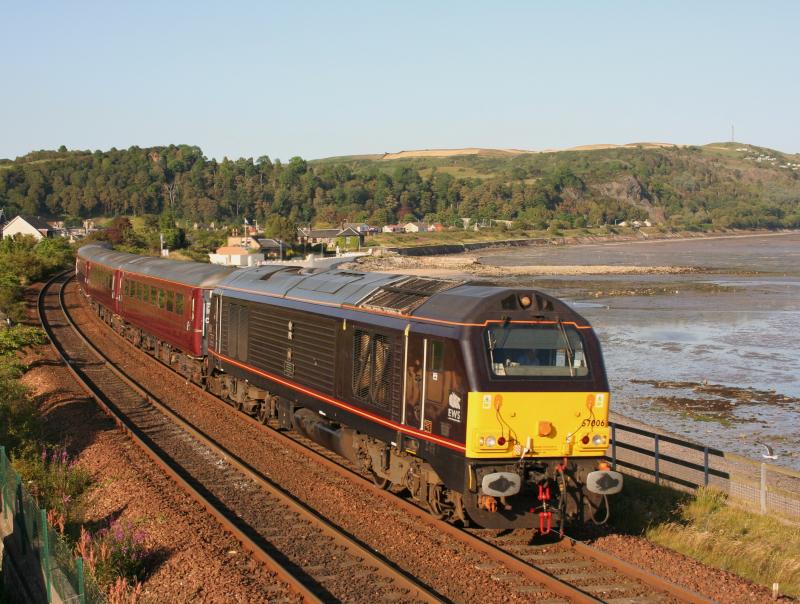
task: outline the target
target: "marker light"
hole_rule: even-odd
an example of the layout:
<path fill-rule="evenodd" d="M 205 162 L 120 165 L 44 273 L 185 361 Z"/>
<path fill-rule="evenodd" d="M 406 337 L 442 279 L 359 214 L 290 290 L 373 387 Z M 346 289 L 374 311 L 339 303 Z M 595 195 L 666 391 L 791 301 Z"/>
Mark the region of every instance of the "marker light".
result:
<path fill-rule="evenodd" d="M 490 436 L 486 437 L 486 446 L 489 447 L 494 447 L 497 443 L 497 442 L 494 436 Z"/>
<path fill-rule="evenodd" d="M 594 435 L 592 439 L 592 443 L 597 446 L 602 444 L 604 440 L 602 436 L 598 434 L 599 435 Z"/>
<path fill-rule="evenodd" d="M 480 437 L 479 440 L 479 446 L 483 447 L 484 445 L 485 447 L 485 439 L 484 437 Z"/>
<path fill-rule="evenodd" d="M 586 435 L 582 438 L 581 442 L 585 445 L 587 445 L 590 441 L 590 437 L 587 435 Z"/>
<path fill-rule="evenodd" d="M 531 305 L 532 301 L 530 296 L 526 295 L 523 295 L 519 297 L 520 306 L 521 305 L 523 309 L 527 308 Z"/>
<path fill-rule="evenodd" d="M 506 439 L 502 436 L 498 438 L 497 443 L 500 446 L 504 446 L 506 443 Z"/>

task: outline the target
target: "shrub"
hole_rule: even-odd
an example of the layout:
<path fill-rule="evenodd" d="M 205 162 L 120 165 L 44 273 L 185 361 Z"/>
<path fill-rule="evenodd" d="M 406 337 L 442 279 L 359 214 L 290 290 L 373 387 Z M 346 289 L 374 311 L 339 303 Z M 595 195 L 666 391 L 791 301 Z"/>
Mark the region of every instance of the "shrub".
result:
<path fill-rule="evenodd" d="M 109 586 L 121 578 L 128 582 L 136 582 L 144 576 L 146 560 L 145 535 L 144 531 L 132 523 L 116 520 L 107 527 L 100 530 L 93 535 L 83 527 L 76 548 L 76 553 L 82 556 L 89 570 L 100 585 Z"/>
<path fill-rule="evenodd" d="M 76 465 L 76 460 L 70 458 L 66 448 L 58 447 L 53 449 L 43 448 L 39 456 L 27 456 L 15 462 L 15 468 L 28 483 L 28 488 L 41 507 L 58 513 L 53 515 L 54 522 L 62 525 L 79 522 L 82 518 L 84 499 L 91 482 L 90 474 Z"/>

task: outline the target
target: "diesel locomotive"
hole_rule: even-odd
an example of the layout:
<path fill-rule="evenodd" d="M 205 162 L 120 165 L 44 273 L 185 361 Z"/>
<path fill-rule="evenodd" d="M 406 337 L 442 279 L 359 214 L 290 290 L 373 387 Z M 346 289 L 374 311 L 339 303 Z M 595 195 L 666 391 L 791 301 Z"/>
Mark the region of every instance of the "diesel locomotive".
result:
<path fill-rule="evenodd" d="M 602 460 L 609 443 L 609 390 L 598 338 L 589 324 L 566 304 L 539 291 L 463 281 L 274 264 L 242 269 L 133 255 L 90 244 L 77 252 L 76 273 L 80 288 L 101 318 L 129 341 L 245 413 L 296 431 L 348 458 L 380 486 L 406 490 L 438 517 L 491 528 L 535 527 L 543 533 L 608 515 L 608 497 L 622 488 L 622 477 Z"/>

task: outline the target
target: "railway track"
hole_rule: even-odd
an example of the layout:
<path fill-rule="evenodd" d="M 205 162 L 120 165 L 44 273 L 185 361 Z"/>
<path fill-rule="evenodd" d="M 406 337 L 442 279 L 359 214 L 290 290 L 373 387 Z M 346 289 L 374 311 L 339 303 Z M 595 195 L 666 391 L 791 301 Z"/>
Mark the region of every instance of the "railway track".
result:
<path fill-rule="evenodd" d="M 186 423 L 113 365 L 106 356 L 87 339 L 73 321 L 64 302 L 64 287 L 71 275 L 62 274 L 49 281 L 40 292 L 38 306 L 40 320 L 51 341 L 69 369 L 83 387 L 136 443 L 184 490 L 206 509 L 260 561 L 276 574 L 275 585 L 265 587 L 270 601 L 302 601 L 441 602 L 437 595 L 352 538 L 233 455 L 218 443 Z"/>
<path fill-rule="evenodd" d="M 487 559 L 482 570 L 489 570 L 494 580 L 505 583 L 510 591 L 539 601 L 558 602 L 711 602 L 707 598 L 627 563 L 577 540 L 567 539 L 557 542 L 542 544 L 533 540 L 531 531 L 516 531 L 509 533 L 479 529 L 464 529 L 436 519 L 412 502 L 375 486 L 369 478 L 359 473 L 350 463 L 307 439 L 294 433 L 290 436 L 277 430 L 274 424 L 263 425 L 254 418 L 234 411 L 232 407 L 225 405 L 225 409 L 260 430 L 266 430 L 271 437 L 279 440 L 282 445 L 311 458 L 326 469 L 360 482 L 360 486 L 392 501 L 400 513 L 411 516 L 416 520 L 440 531 L 481 553 Z M 134 348 L 136 354 L 170 369 L 144 352 Z M 189 386 L 202 396 L 213 396 L 191 382 Z M 108 330 L 122 340 L 121 336 L 103 324 L 103 328 Z"/>

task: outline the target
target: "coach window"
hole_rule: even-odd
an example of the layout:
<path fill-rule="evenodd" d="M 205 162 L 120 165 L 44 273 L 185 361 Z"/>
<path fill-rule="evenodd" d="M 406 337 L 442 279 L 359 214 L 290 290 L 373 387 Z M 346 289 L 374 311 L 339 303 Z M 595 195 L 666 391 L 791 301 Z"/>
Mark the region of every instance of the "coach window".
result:
<path fill-rule="evenodd" d="M 127 280 L 126 279 L 123 283 L 123 290 L 124 296 L 128 297 L 129 295 L 129 281 Z"/>
<path fill-rule="evenodd" d="M 172 291 L 167 291 L 166 296 L 166 310 L 169 312 L 173 312 L 174 306 L 174 292 Z"/>
<path fill-rule="evenodd" d="M 175 299 L 175 312 L 180 315 L 183 315 L 184 311 L 184 297 L 182 293 L 177 293 Z"/>
<path fill-rule="evenodd" d="M 163 289 L 159 289 L 158 292 L 158 306 L 160 309 L 164 309 L 166 297 L 165 292 Z"/>
<path fill-rule="evenodd" d="M 157 290 L 154 286 L 150 286 L 149 291 L 149 300 L 151 305 L 156 306 L 157 302 Z"/>

